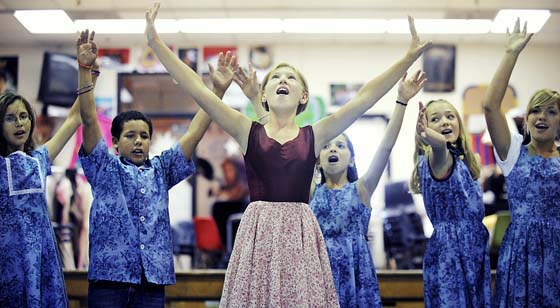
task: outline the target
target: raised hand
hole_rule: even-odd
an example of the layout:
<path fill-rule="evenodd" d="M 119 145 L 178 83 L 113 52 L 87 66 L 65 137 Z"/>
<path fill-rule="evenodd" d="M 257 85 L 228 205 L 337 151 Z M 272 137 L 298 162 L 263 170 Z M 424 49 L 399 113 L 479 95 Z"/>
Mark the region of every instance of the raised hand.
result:
<path fill-rule="evenodd" d="M 411 16 L 408 16 L 409 30 L 410 28 L 411 37 L 411 41 L 408 53 L 413 55 L 418 56 L 428 47 L 431 45 L 431 41 L 426 42 L 422 42 L 419 37 L 416 30 L 414 20 Z"/>
<path fill-rule="evenodd" d="M 507 30 L 507 38 L 506 51 L 509 52 L 520 53 L 524 48 L 532 37 L 533 33 L 527 35 L 527 21 L 524 25 L 523 31 L 520 31 L 520 19 L 518 18 L 516 22 L 514 27 L 513 32 L 510 33 L 509 27 Z"/>
<path fill-rule="evenodd" d="M 210 77 L 215 90 L 224 93 L 230 85 L 234 77 L 234 73 L 238 68 L 236 56 L 232 55 L 230 51 L 227 51 L 225 57 L 223 53 L 220 53 L 218 57 L 218 64 L 216 70 L 210 63 L 209 66 Z"/>
<path fill-rule="evenodd" d="M 406 79 L 408 73 L 405 73 L 399 82 L 398 89 L 398 102 L 406 103 L 420 91 L 423 87 L 426 81 L 425 74 L 422 70 L 418 70 L 412 78 Z"/>
<path fill-rule="evenodd" d="M 84 30 L 86 31 L 81 31 L 76 43 L 78 61 L 80 65 L 91 67 L 94 65 L 97 58 L 97 51 L 98 53 L 97 47 L 94 41 L 95 32 L 93 31 L 89 34 L 89 30 Z"/>
<path fill-rule="evenodd" d="M 159 2 L 155 2 L 153 6 L 147 12 L 146 10 L 145 16 L 146 24 L 145 33 L 148 44 L 149 44 L 159 37 L 157 32 L 155 28 L 155 20 L 157 16 L 160 7 L 160 3 Z"/>
<path fill-rule="evenodd" d="M 256 74 L 256 72 L 251 64 L 249 64 L 249 68 L 248 75 L 242 67 L 240 67 L 235 71 L 234 80 L 239 86 L 242 90 L 245 95 L 251 100 L 257 97 L 259 92 L 259 86 Z"/>

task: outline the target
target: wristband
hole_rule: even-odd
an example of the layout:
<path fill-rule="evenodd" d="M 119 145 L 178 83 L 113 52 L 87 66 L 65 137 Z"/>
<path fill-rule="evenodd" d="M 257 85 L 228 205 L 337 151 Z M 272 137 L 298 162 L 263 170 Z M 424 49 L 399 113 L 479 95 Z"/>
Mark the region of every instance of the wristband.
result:
<path fill-rule="evenodd" d="M 395 100 L 396 103 L 406 107 L 408 105 L 405 103 L 401 102 L 397 100 L 396 102 Z"/>

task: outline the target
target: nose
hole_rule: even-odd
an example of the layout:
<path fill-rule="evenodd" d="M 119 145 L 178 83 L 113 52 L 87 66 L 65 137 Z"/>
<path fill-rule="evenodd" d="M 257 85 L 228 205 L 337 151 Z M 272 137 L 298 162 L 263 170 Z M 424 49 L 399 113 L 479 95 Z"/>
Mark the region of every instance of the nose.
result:
<path fill-rule="evenodd" d="M 136 145 L 140 145 L 142 144 L 142 140 L 141 136 L 139 136 L 135 138 L 135 142 L 133 143 Z"/>

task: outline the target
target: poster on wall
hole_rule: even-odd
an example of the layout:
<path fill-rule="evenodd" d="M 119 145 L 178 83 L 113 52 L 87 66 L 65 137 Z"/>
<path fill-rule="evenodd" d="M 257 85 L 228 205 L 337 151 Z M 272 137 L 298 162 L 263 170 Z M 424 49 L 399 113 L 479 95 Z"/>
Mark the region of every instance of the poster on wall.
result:
<path fill-rule="evenodd" d="M 429 92 L 450 92 L 454 91 L 455 81 L 455 69 L 456 49 L 454 45 L 432 45 L 423 53 L 423 69 L 426 75 L 427 81 L 424 86 L 424 91 Z"/>
<path fill-rule="evenodd" d="M 261 46 L 254 46 L 250 48 L 249 57 L 249 61 L 256 70 L 266 70 L 271 68 L 273 61 L 271 50 L 269 47 L 260 45 Z"/>
<path fill-rule="evenodd" d="M 101 63 L 102 68 L 112 67 L 119 67 L 129 63 L 130 49 L 126 48 L 100 48 L 98 53 Z"/>
<path fill-rule="evenodd" d="M 18 73 L 18 56 L 2 56 L 0 59 L 0 93 L 7 91 L 17 93 Z"/>
<path fill-rule="evenodd" d="M 180 48 L 178 51 L 178 56 L 184 63 L 188 65 L 196 72 L 198 72 L 198 48 Z"/>

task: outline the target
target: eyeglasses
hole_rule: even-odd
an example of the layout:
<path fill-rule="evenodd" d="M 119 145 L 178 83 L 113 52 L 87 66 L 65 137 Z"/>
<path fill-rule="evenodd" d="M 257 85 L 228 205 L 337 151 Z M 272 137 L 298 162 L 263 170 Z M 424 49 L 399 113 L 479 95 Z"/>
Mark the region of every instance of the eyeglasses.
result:
<path fill-rule="evenodd" d="M 4 121 L 6 123 L 14 124 L 15 123 L 19 120 L 19 122 L 24 123 L 25 123 L 30 120 L 29 114 L 27 113 L 21 113 L 18 117 L 14 115 L 9 115 L 5 116 Z"/>

